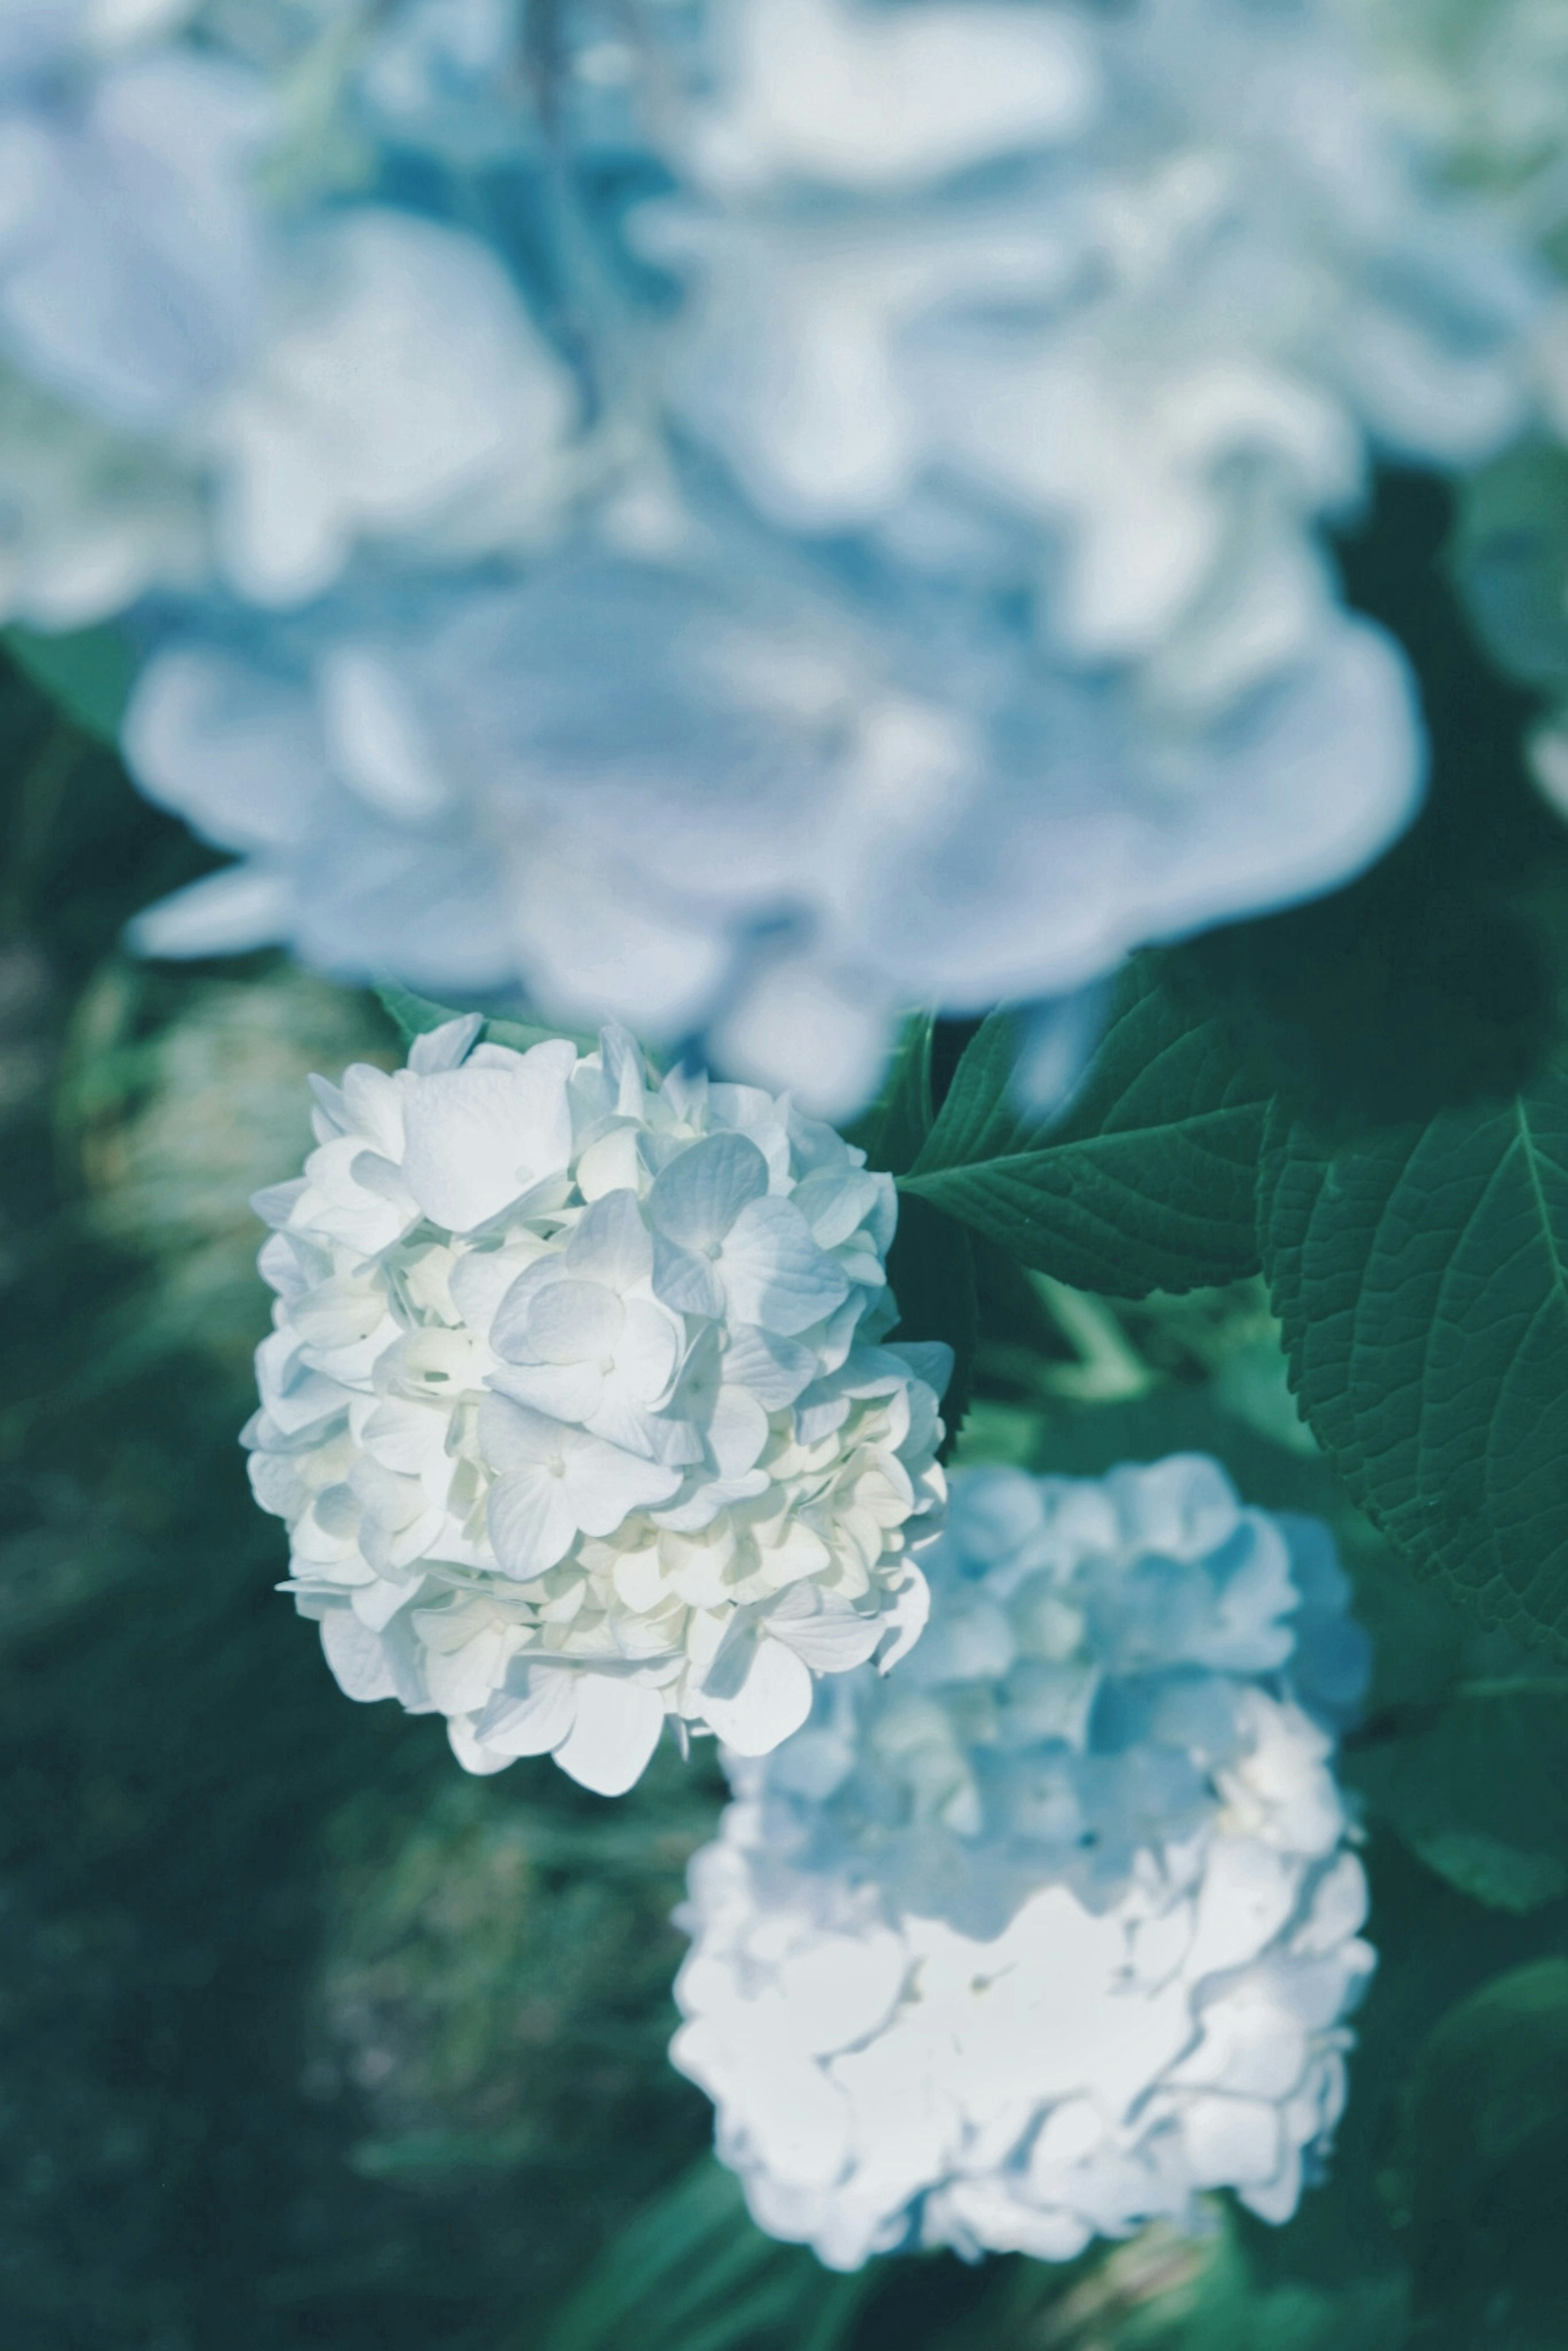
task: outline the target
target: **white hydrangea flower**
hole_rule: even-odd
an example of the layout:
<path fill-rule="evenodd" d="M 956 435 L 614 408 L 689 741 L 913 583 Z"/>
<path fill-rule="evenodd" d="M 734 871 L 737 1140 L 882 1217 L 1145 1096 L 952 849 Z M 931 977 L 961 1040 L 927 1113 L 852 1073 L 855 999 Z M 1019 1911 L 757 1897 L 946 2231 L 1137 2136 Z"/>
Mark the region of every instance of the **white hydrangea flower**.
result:
<path fill-rule="evenodd" d="M 1547 421 L 1561 438 L 1568 438 L 1568 16 L 1555 0 L 1470 0 L 1458 7 L 1444 0 L 1340 0 L 1340 5 L 1375 43 L 1381 82 L 1424 142 L 1443 159 L 1449 182 L 1460 189 L 1482 188 L 1524 248 L 1542 256 L 1555 274 L 1558 289 L 1542 322 L 1537 354 L 1541 398 Z"/>
<path fill-rule="evenodd" d="M 293 1590 L 346 1692 L 444 1714 L 459 1760 L 479 1771 L 546 1751 L 584 1784 L 614 1794 L 637 1779 L 669 1714 L 758 1754 L 800 1727 L 817 1677 L 903 1652 L 923 1625 L 926 1591 L 907 1540 L 943 1499 L 937 1405 L 949 1351 L 887 1342 L 897 1315 L 883 1267 L 896 1213 L 893 1186 L 834 1134 L 761 1092 L 671 1074 L 653 1087 L 629 1037 L 608 1030 L 594 1053 L 556 1039 L 521 1051 L 475 1040 L 480 1022 L 465 1018 L 415 1041 L 405 1071 L 350 1068 L 340 1088 L 317 1081 L 319 1144 L 299 1180 L 257 1197 L 275 1230 L 260 1262 L 279 1300 L 257 1362 L 262 1406 L 246 1431 L 256 1499 L 289 1522 Z"/>
<path fill-rule="evenodd" d="M 720 2156 L 739 2173 L 758 2224 L 841 2269 L 912 2243 L 1061 2260 L 1155 2217 L 1190 2220 L 1198 2192 L 1228 2186 L 1265 2220 L 1285 2220 L 1323 2155 L 1345 2094 L 1346 2016 L 1375 1962 L 1360 1936 L 1367 1892 L 1333 1768 L 1333 1724 L 1365 1683 L 1365 1643 L 1343 1613 L 1347 1588 L 1320 1525 L 1243 1508 L 1217 1463 L 1179 1457 L 1092 1482 L 979 1470 L 956 1479 L 946 1531 L 920 1549 L 932 1588 L 932 1620 L 920 1646 L 886 1685 L 862 1675 L 822 1687 L 811 1724 L 762 1761 L 730 1761 L 736 1800 L 692 1868 L 674 2061 L 716 2100 Z"/>

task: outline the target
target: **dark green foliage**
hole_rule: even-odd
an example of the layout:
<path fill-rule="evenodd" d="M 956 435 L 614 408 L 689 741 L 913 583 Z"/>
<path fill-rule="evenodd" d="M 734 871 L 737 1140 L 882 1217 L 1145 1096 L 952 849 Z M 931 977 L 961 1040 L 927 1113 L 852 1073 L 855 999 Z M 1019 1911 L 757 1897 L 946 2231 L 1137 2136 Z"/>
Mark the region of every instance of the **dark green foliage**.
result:
<path fill-rule="evenodd" d="M 1454 2351 L 1496 2343 L 1505 2351 L 1548 2346 L 1568 2335 L 1568 2259 L 1562 2227 L 1563 2186 L 1568 2178 L 1568 1959 L 1554 1956 L 1510 1970 L 1458 2002 L 1427 2041 L 1403 2095 L 1399 2135 L 1383 2182 L 1395 2218 L 1406 2235 L 1425 2326 L 1417 2340 Z"/>
<path fill-rule="evenodd" d="M 969 1238 L 960 1226 L 906 1189 L 899 1203 L 899 1222 L 887 1263 L 888 1278 L 901 1311 L 895 1336 L 913 1341 L 941 1341 L 954 1349 L 954 1372 L 942 1403 L 947 1435 L 945 1450 L 950 1450 L 967 1409 L 978 1324 L 974 1259 Z M 868 1166 L 902 1177 L 920 1155 L 933 1127 L 933 1021 L 923 1014 L 907 1023 L 879 1100 L 851 1131 L 849 1139 L 866 1151 Z"/>
<path fill-rule="evenodd" d="M 1439 482 L 1414 475 L 1385 474 L 1371 514 L 1341 550 L 1349 599 L 1392 629 L 1411 659 L 1432 747 L 1427 805 L 1410 831 L 1358 882 L 1313 904 L 1214 931 L 1178 951 L 1174 960 L 1196 1008 L 1215 1014 L 1297 1113 L 1334 1136 L 1393 1122 L 1426 1121 L 1445 1106 L 1510 1091 L 1531 1079 L 1554 1033 L 1554 944 L 1533 903 L 1544 880 L 1568 866 L 1568 831 L 1541 803 L 1525 776 L 1521 746 L 1535 704 L 1487 664 L 1438 560 L 1450 523 L 1450 495 Z"/>
<path fill-rule="evenodd" d="M 1014 1092 L 1017 1019 L 1003 1011 L 988 1018 L 962 1057 L 934 1128 L 900 1188 L 971 1226 L 1025 1263 L 1079 1287 L 1130 1298 L 1224 1282 L 1257 1270 L 1251 1194 L 1264 1106 L 1260 1089 L 1213 1024 L 1193 1020 L 1162 984 L 1155 958 L 1142 958 L 1130 968 L 1085 1085 L 1066 1114 L 1053 1123 L 1031 1114 Z"/>
<path fill-rule="evenodd" d="M 1449 554 L 1451 568 L 1489 652 L 1503 671 L 1557 697 L 1568 696 L 1568 452 L 1557 444 L 1527 441 L 1517 444 L 1465 486 Z"/>
<path fill-rule="evenodd" d="M 602 2256 L 555 2321 L 542 2345 L 530 2330 L 517 2336 L 506 2351 L 616 2351 L 633 2339 L 641 2351 L 840 2351 L 874 2281 L 870 2275 L 834 2276 L 801 2249 L 781 2245 L 757 2230 L 747 2218 L 737 2180 L 710 2158 L 706 2158 L 650 2202 Z"/>
<path fill-rule="evenodd" d="M 374 991 L 406 1047 L 419 1036 L 461 1016 L 466 1008 L 445 1006 L 393 982 L 382 982 Z M 522 1052 L 549 1039 L 568 1035 L 584 1050 L 592 1050 L 598 1040 L 585 1033 L 542 1024 L 514 1014 L 497 1012 L 486 1014 L 483 1031 L 486 1040 Z"/>
<path fill-rule="evenodd" d="M 914 1165 L 930 1134 L 935 1115 L 933 1062 L 936 1024 L 929 1014 L 916 1014 L 905 1023 L 877 1100 L 847 1132 L 847 1139 L 865 1151 L 869 1166 L 901 1177 Z"/>
<path fill-rule="evenodd" d="M 1416 1564 L 1491 1622 L 1568 1656 L 1568 1087 L 1555 1072 L 1505 1104 L 1447 1112 L 1426 1126 L 1395 1129 L 1330 1153 L 1281 1113 L 1270 1122 L 1260 1199 L 1265 1260 L 1301 1405 L 1353 1497 Z"/>
<path fill-rule="evenodd" d="M 1354 1749 L 1346 1763 L 1347 1775 L 1426 1864 L 1478 1900 L 1512 1912 L 1529 1912 L 1568 1893 L 1568 1679 L 1519 1677 L 1464 1681 L 1437 1710 L 1422 1709 L 1412 1723 Z"/>
<path fill-rule="evenodd" d="M 45 692 L 75 726 L 104 745 L 115 747 L 135 671 L 136 657 L 129 643 L 113 629 L 99 628 L 57 635 L 43 634 L 14 625 L 3 632 L 5 650 L 26 676 Z"/>

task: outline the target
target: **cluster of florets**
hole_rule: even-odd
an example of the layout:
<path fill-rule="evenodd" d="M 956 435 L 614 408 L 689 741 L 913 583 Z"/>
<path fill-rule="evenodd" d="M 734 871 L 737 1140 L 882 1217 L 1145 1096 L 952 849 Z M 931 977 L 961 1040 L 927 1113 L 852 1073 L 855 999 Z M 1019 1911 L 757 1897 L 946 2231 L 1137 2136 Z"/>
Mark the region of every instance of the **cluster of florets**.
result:
<path fill-rule="evenodd" d="M 1531 412 L 1543 295 L 1529 220 L 1444 178 L 1452 142 L 1391 86 L 1370 0 L 1138 0 L 1128 7 L 871 0 L 706 0 L 639 11 L 635 33 L 591 0 L 529 15 L 506 0 L 13 0 L 0 6 L 0 149 L 12 205 L 0 227 L 0 476 L 12 518 L 0 556 L 4 611 L 51 626 L 130 611 L 149 660 L 125 737 L 138 779 L 245 862 L 162 912 L 142 935 L 158 952 L 209 952 L 282 939 L 332 973 L 392 972 L 442 997 L 517 987 L 555 1022 L 625 1019 L 660 1046 L 706 1035 L 716 1061 L 837 1116 L 867 1099 L 901 1006 L 1051 1002 L 1096 983 L 1132 946 L 1337 885 L 1408 820 L 1422 789 L 1420 733 L 1397 651 L 1343 606 L 1320 532 L 1359 496 L 1374 451 L 1466 466 L 1507 442 Z"/>
<path fill-rule="evenodd" d="M 457 1756 L 476 1771 L 547 1751 L 586 1785 L 618 1793 L 643 1771 L 667 1716 L 715 1731 L 740 1752 L 761 1753 L 805 1721 L 816 1677 L 897 1654 L 925 1622 L 925 1585 L 906 1547 L 945 1494 L 936 1458 L 949 1351 L 888 1342 L 896 1316 L 883 1263 L 897 1214 L 893 1186 L 835 1134 L 757 1090 L 671 1073 L 654 1086 L 630 1039 L 608 1030 L 596 1052 L 554 1039 L 521 1051 L 477 1039 L 474 1018 L 419 1039 L 403 1071 L 350 1068 L 340 1087 L 318 1081 L 317 1147 L 302 1177 L 257 1198 L 274 1229 L 261 1261 L 279 1301 L 257 1362 L 262 1406 L 246 1431 L 257 1499 L 289 1523 L 293 1589 L 346 1692 L 445 1714 Z"/>
<path fill-rule="evenodd" d="M 1326 2146 L 1344 2096 L 1345 2017 L 1374 1963 L 1362 1939 L 1366 1888 L 1332 1768 L 1334 1725 L 1361 1692 L 1367 1656 L 1324 1529 L 1242 1507 L 1216 1463 L 1179 1457 L 1092 1482 L 978 1471 L 956 1479 L 946 1531 L 924 1551 L 933 1613 L 923 1642 L 885 1686 L 861 1675 L 822 1690 L 810 1725 L 761 1763 L 731 1762 L 736 1800 L 693 1867 L 674 2061 L 716 2099 L 720 2156 L 739 2172 L 758 2223 L 847 2269 L 876 2252 L 920 2243 L 1061 2259 L 1157 2216 L 1190 2220 L 1198 2192 L 1228 2186 L 1265 2220 L 1287 2220 Z"/>

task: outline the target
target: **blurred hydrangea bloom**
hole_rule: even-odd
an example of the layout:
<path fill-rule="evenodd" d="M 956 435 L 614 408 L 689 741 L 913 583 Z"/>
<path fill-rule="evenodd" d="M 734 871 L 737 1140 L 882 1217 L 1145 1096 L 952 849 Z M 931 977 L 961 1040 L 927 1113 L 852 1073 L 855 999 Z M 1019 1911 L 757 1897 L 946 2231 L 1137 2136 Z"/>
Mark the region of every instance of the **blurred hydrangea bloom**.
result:
<path fill-rule="evenodd" d="M 73 626 L 123 611 L 149 590 L 208 585 L 265 606 L 300 601 L 329 585 L 357 546 L 427 557 L 447 533 L 463 554 L 531 542 L 542 504 L 570 486 L 570 465 L 551 463 L 575 424 L 570 371 L 532 321 L 523 289 L 486 240 L 389 198 L 389 171 L 339 117 L 333 64 L 368 33 L 376 10 L 257 11 L 215 0 L 8 0 L 0 12 L 0 400 L 14 475 L 0 586 L 5 612 L 44 626 Z"/>
<path fill-rule="evenodd" d="M 888 1343 L 896 1311 L 883 1269 L 897 1211 L 892 1184 L 835 1134 L 761 1092 L 671 1074 L 653 1087 L 630 1039 L 608 1030 L 595 1053 L 555 1039 L 523 1051 L 475 1040 L 479 1021 L 466 1019 L 418 1040 L 403 1071 L 350 1068 L 340 1088 L 318 1081 L 317 1147 L 302 1178 L 257 1197 L 275 1230 L 260 1262 L 278 1297 L 274 1334 L 257 1352 L 261 1409 L 246 1430 L 257 1499 L 289 1522 L 294 1590 L 347 1694 L 445 1714 L 455 1753 L 475 1771 L 545 1751 L 591 1788 L 620 1793 L 644 1768 L 667 1715 L 717 1731 L 740 1752 L 764 1752 L 806 1719 L 815 1677 L 897 1654 L 919 1635 L 926 1596 L 907 1538 L 944 1497 L 937 1397 L 951 1364 L 946 1348 Z"/>
<path fill-rule="evenodd" d="M 1075 657 L 1153 664 L 1145 690 L 1202 709 L 1312 644 L 1332 595 L 1305 524 L 1356 495 L 1371 441 L 1443 464 L 1472 461 L 1518 428 L 1528 408 L 1520 338 L 1534 319 L 1540 289 L 1485 221 L 1448 198 L 1396 123 L 1338 11 L 1315 0 L 1144 0 L 1125 10 L 857 6 L 849 0 L 744 0 L 711 10 L 705 93 L 672 135 L 667 161 L 689 184 L 644 230 L 695 276 L 696 317 L 680 349 L 677 399 L 767 507 L 795 525 L 891 530 L 913 560 L 1038 570 L 1051 634 Z"/>
<path fill-rule="evenodd" d="M 392 611 L 350 603 L 257 643 L 221 628 L 170 646 L 151 663 L 131 708 L 125 739 L 146 789 L 248 858 L 153 911 L 140 935 L 154 951 L 206 953 L 285 935 L 308 959 L 350 976 L 390 967 L 432 992 L 502 988 L 520 974 L 533 1004 L 564 1024 L 615 1015 L 666 1045 L 699 1033 L 720 1062 L 789 1087 L 811 1109 L 837 1116 L 867 1099 L 899 1009 L 924 999 L 965 1008 L 1062 994 L 1096 980 L 1141 939 L 1191 928 L 1251 901 L 1326 887 L 1373 854 L 1409 800 L 1416 763 L 1415 726 L 1396 663 L 1373 630 L 1336 618 L 1313 659 L 1258 688 L 1196 740 L 1154 740 L 1123 695 L 1042 662 L 1019 628 L 889 581 L 869 593 L 748 537 L 703 536 L 680 561 L 566 551 L 510 587 L 441 589 Z M 1376 788 L 1341 790 L 1373 761 Z"/>
<path fill-rule="evenodd" d="M 1493 215 L 1509 225 L 1521 249 L 1541 256 L 1558 281 L 1534 342 L 1536 387 L 1544 421 L 1562 437 L 1568 438 L 1568 18 L 1553 0 L 1340 0 L 1372 44 L 1388 105 L 1441 165 L 1454 189 L 1484 193 Z"/>
<path fill-rule="evenodd" d="M 921 1552 L 932 1592 L 932 1622 L 919 1646 L 886 1685 L 862 1675 L 822 1688 L 810 1725 L 761 1762 L 730 1761 L 736 1801 L 692 1868 L 674 2062 L 716 2099 L 720 2155 L 740 2174 L 758 2223 L 843 2269 L 909 2243 L 1071 2259 L 1096 2234 L 1124 2235 L 1148 2218 L 1190 2220 L 1197 2192 L 1228 2186 L 1265 2220 L 1287 2220 L 1323 2152 L 1344 2097 L 1345 2018 L 1375 1961 L 1360 1937 L 1367 1891 L 1332 1766 L 1335 1728 L 1362 1693 L 1368 1659 L 1325 1529 L 1242 1507 L 1217 1463 L 1178 1457 L 1091 1482 L 978 1470 L 956 1479 L 946 1531 Z"/>
<path fill-rule="evenodd" d="M 12 571 L 16 611 L 53 624 L 131 600 L 151 661 L 126 739 L 140 780 L 245 863 L 153 917 L 141 943 L 167 954 L 285 941 L 335 973 L 392 970 L 436 993 L 520 988 L 551 1021 L 630 1016 L 660 1046 L 700 1038 L 718 1062 L 839 1116 L 867 1098 L 900 1008 L 1060 1000 L 1103 977 L 1131 946 L 1334 887 L 1406 822 L 1421 790 L 1420 737 L 1396 651 L 1342 611 L 1319 527 L 1354 504 L 1375 447 L 1450 466 L 1485 457 L 1529 413 L 1542 293 L 1528 235 L 1446 181 L 1444 141 L 1383 87 L 1380 46 L 1337 0 L 1142 0 L 1124 9 L 967 0 L 654 0 L 629 16 L 590 0 L 191 0 L 0 9 L 20 230 L 0 244 L 0 344 L 40 409 Z"/>
<path fill-rule="evenodd" d="M 1544 692 L 1557 706 L 1532 731 L 1529 749 L 1537 781 L 1559 813 L 1568 813 L 1568 566 L 1563 550 L 1568 506 L 1568 15 L 1552 0 L 1426 0 L 1409 7 L 1386 0 L 1354 0 L 1377 42 L 1390 95 L 1445 157 L 1454 183 L 1481 189 L 1554 268 L 1559 287 L 1545 318 L 1539 351 L 1542 430 L 1509 449 L 1465 484 L 1454 556 L 1458 579 L 1491 655 L 1500 667 Z"/>

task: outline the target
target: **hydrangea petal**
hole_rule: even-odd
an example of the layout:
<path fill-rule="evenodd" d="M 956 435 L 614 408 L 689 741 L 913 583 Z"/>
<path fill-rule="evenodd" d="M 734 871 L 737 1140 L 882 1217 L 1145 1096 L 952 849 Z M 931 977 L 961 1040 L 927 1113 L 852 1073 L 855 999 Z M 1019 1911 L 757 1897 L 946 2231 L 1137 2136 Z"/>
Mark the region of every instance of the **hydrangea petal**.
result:
<path fill-rule="evenodd" d="M 793 1336 L 831 1314 L 849 1294 L 850 1281 L 841 1266 L 817 1245 L 800 1211 L 784 1198 L 755 1198 L 739 1211 L 724 1241 L 721 1259 L 726 1296 L 738 1320 L 783 1337 Z"/>
<path fill-rule="evenodd" d="M 811 1708 L 813 1684 L 810 1671 L 797 1653 L 778 1641 L 765 1637 L 755 1640 L 744 1679 L 732 1696 L 719 1697 L 706 1690 L 702 1700 L 705 1720 L 738 1754 L 759 1755 L 768 1752 L 803 1725 Z"/>
<path fill-rule="evenodd" d="M 433 1073 L 409 1100 L 403 1176 L 423 1215 L 455 1231 L 470 1231 L 507 1208 L 540 1177 L 566 1168 L 573 1140 L 565 1080 L 576 1058 L 570 1044 L 550 1043 L 533 1048 L 514 1071 L 461 1069 Z"/>
<path fill-rule="evenodd" d="M 590 1676 L 580 1679 L 573 1728 L 554 1753 L 559 1767 L 580 1784 L 604 1796 L 621 1795 L 639 1779 L 657 1744 L 664 1722 L 664 1708 L 657 1693 L 624 1679 Z"/>

